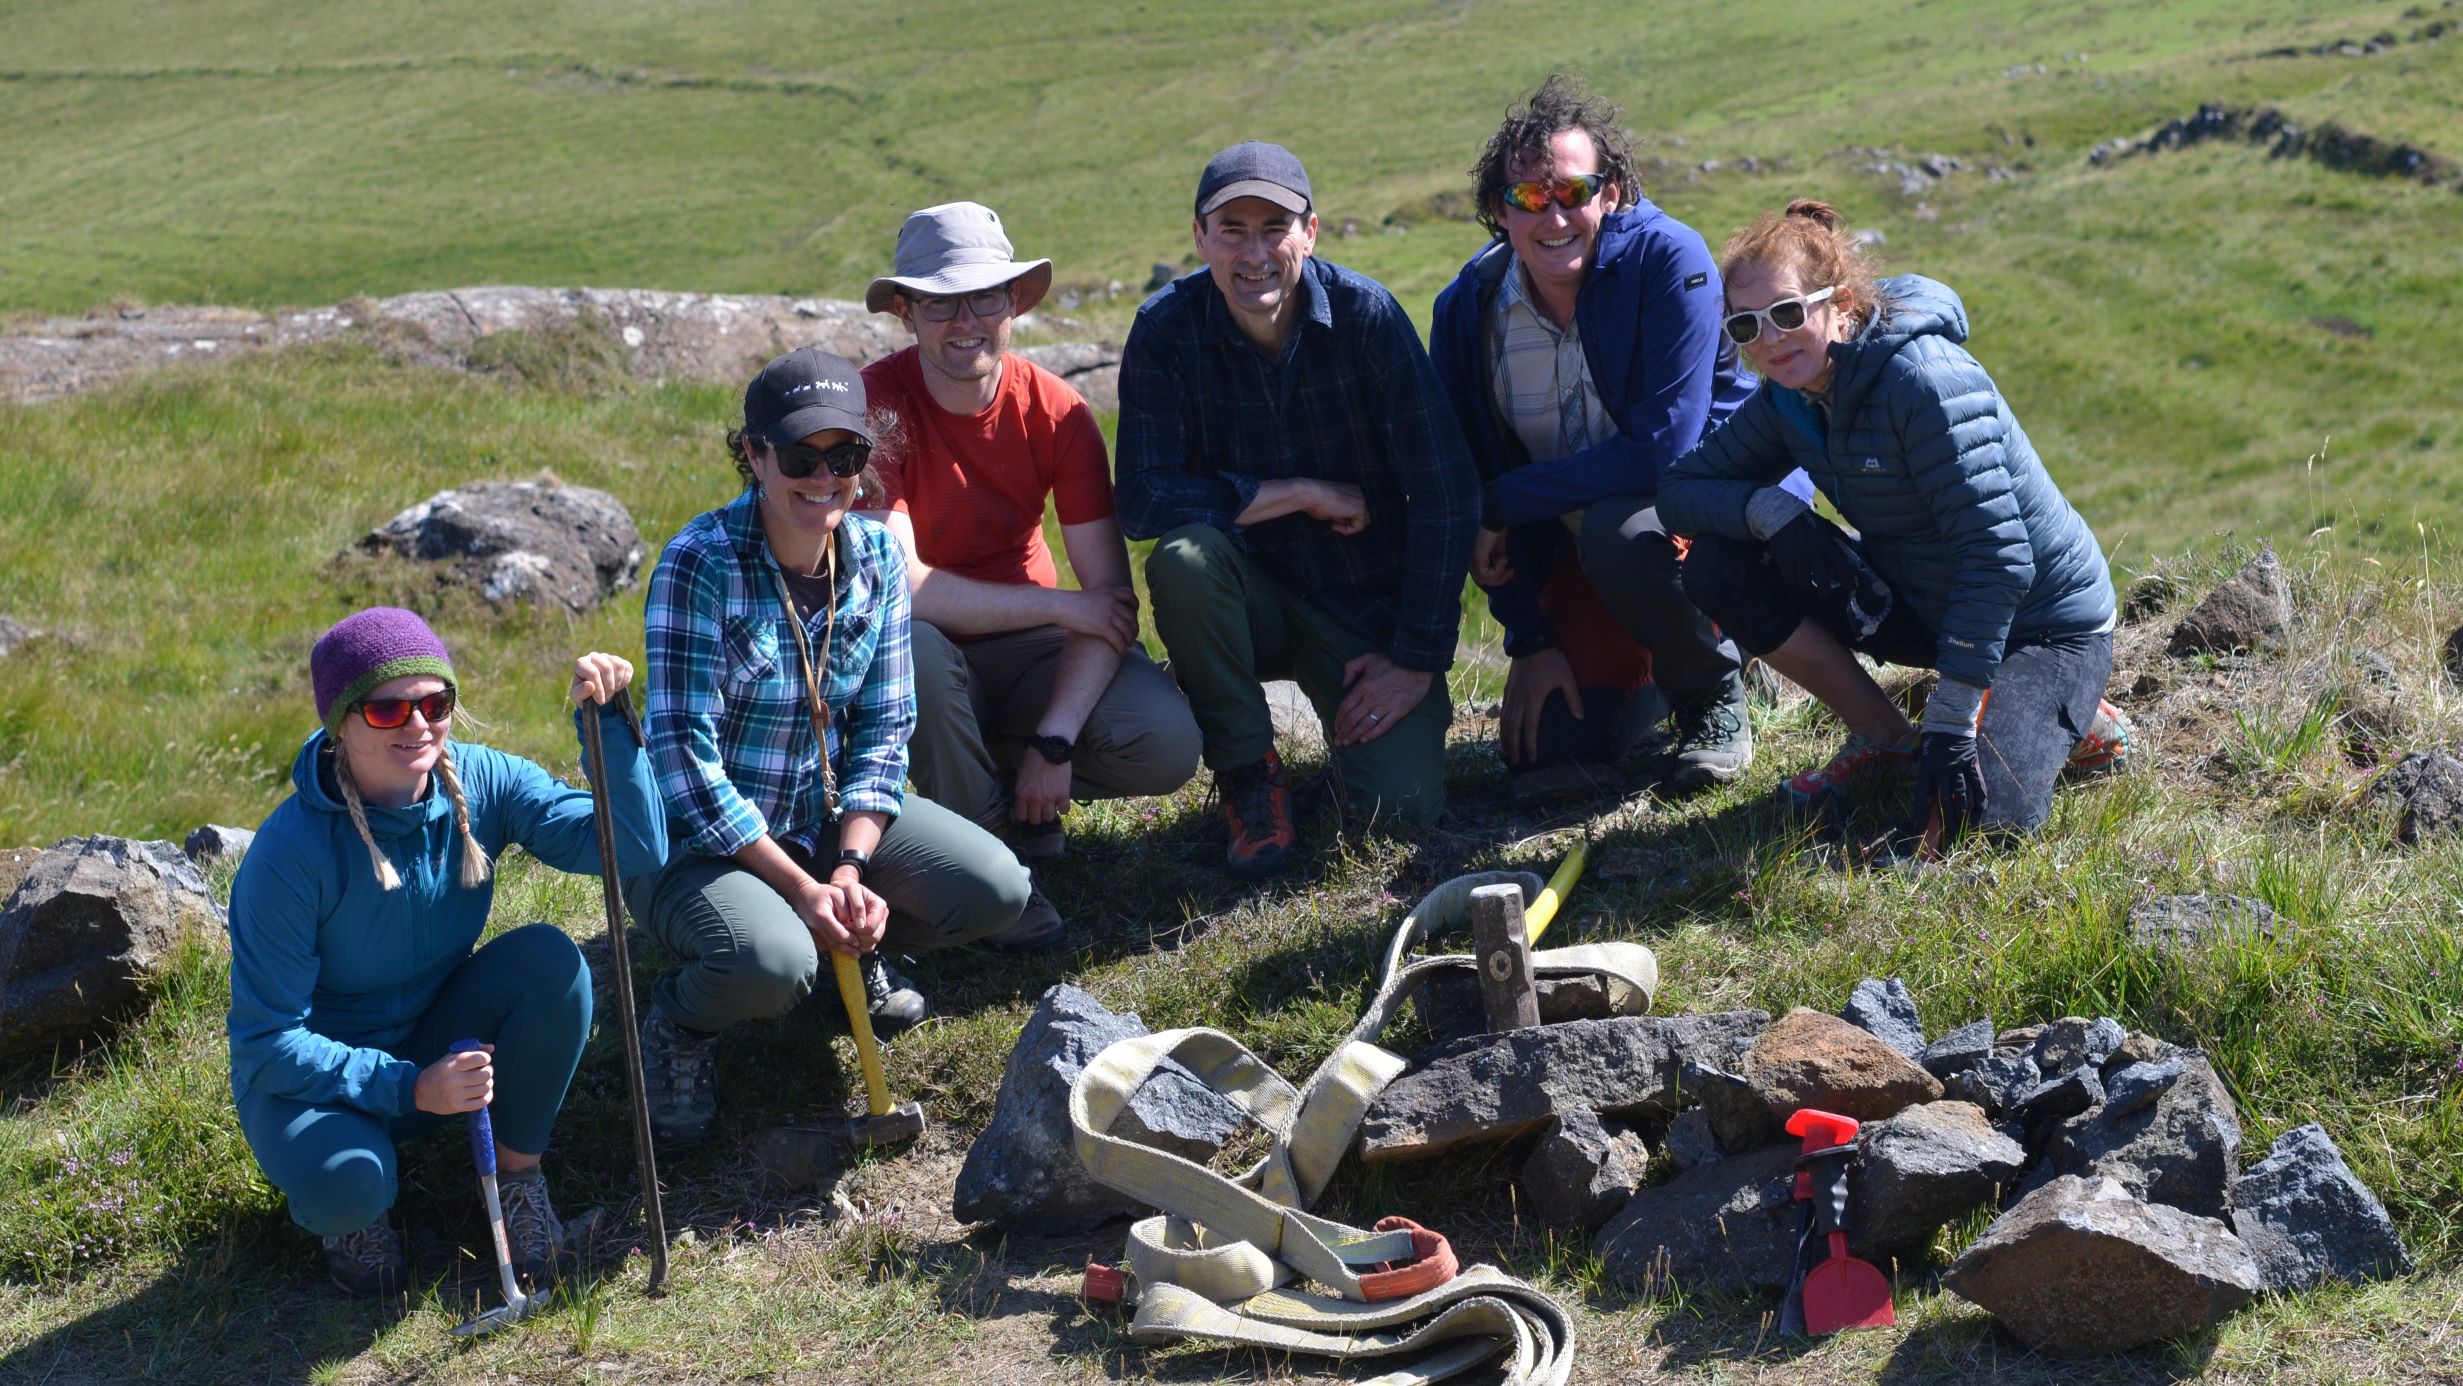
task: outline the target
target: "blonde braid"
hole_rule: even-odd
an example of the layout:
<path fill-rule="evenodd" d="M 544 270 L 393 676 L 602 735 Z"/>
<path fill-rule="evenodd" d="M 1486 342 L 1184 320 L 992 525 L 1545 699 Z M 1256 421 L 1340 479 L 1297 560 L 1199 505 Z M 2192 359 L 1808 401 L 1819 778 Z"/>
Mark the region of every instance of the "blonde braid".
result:
<path fill-rule="evenodd" d="M 487 881 L 491 870 L 491 860 L 473 832 L 465 795 L 448 746 L 441 751 L 435 772 L 453 808 L 464 851 L 459 873 L 459 884 L 465 888 L 475 888 Z"/>
<path fill-rule="evenodd" d="M 400 889 L 402 883 L 398 871 L 377 845 L 365 813 L 361 794 L 350 768 L 348 758 L 337 745 L 335 757 L 336 779 L 351 820 L 370 853 L 379 883 L 386 892 Z"/>

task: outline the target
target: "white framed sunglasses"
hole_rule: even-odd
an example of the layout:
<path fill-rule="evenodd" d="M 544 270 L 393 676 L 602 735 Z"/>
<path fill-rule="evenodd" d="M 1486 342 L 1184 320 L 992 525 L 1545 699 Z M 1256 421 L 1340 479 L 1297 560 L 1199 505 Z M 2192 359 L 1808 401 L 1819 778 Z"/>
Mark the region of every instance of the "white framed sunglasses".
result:
<path fill-rule="evenodd" d="M 1792 332 L 1803 326 L 1813 305 L 1829 300 L 1834 295 L 1837 286 L 1830 286 L 1804 294 L 1778 300 L 1762 308 L 1734 311 L 1724 319 L 1723 328 L 1731 340 L 1739 346 L 1749 344 L 1759 339 L 1765 322 L 1777 332 Z"/>

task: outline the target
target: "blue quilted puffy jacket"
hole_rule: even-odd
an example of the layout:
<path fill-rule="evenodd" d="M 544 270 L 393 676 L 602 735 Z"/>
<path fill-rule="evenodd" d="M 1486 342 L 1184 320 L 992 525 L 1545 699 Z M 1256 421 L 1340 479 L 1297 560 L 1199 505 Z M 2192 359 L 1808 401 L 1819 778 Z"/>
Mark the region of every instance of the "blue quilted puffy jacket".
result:
<path fill-rule="evenodd" d="M 2009 640 L 2090 634 L 2110 625 L 2116 605 L 2108 568 L 2094 535 L 2054 484 L 1990 377 L 1962 345 L 1969 330 L 1963 304 L 1948 286 L 1912 274 L 1882 281 L 1882 308 L 1855 339 L 1830 347 L 1834 368 L 1829 410 L 1769 380 L 1723 426 L 1667 469 L 1658 494 L 1661 518 L 1673 532 L 1751 539 L 1744 515 L 1749 495 L 1801 467 L 1856 531 L 1867 559 L 1940 636 L 1937 665 L 1943 676 L 1989 688 Z"/>

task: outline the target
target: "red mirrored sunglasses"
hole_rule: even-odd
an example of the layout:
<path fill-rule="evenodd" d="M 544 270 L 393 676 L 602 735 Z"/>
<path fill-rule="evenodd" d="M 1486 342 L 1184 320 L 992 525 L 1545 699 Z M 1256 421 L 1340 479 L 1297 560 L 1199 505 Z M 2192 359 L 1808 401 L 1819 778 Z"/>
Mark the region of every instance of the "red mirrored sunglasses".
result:
<path fill-rule="evenodd" d="M 398 729 L 406 725 L 414 708 L 429 724 L 441 723 L 451 716 L 457 704 L 454 688 L 448 688 L 416 698 L 374 698 L 362 700 L 355 709 L 369 727 L 384 730 Z"/>

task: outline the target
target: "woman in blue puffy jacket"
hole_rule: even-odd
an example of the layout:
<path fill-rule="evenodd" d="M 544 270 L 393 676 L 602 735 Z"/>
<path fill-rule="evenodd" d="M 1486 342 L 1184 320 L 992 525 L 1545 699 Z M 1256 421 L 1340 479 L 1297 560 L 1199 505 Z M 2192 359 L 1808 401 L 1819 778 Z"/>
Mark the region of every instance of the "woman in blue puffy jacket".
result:
<path fill-rule="evenodd" d="M 2106 562 L 2091 531 L 2053 483 L 1992 379 L 1963 346 L 1968 330 L 1963 304 L 1947 286 L 1912 274 L 1881 281 L 1829 206 L 1800 200 L 1738 232 L 1721 253 L 1728 314 L 1723 323 L 1764 384 L 1720 429 L 1671 467 L 1660 488 L 1662 519 L 1694 540 L 1683 574 L 1686 593 L 1740 645 L 1807 690 L 1849 726 L 1849 741 L 1828 763 L 1787 781 L 1785 795 L 1807 810 L 1830 812 L 1852 781 L 1869 772 L 1915 770 L 1915 828 L 1937 847 L 1980 825 L 2020 833 L 2040 827 L 2064 765 L 2101 769 L 2126 751 L 2127 729 L 2102 697 L 2111 666 L 2115 600 Z M 1940 671 L 1919 725 L 1911 725 L 1853 655 Z M 1776 483 L 1800 466 L 1855 531 L 1844 533 Z"/>

